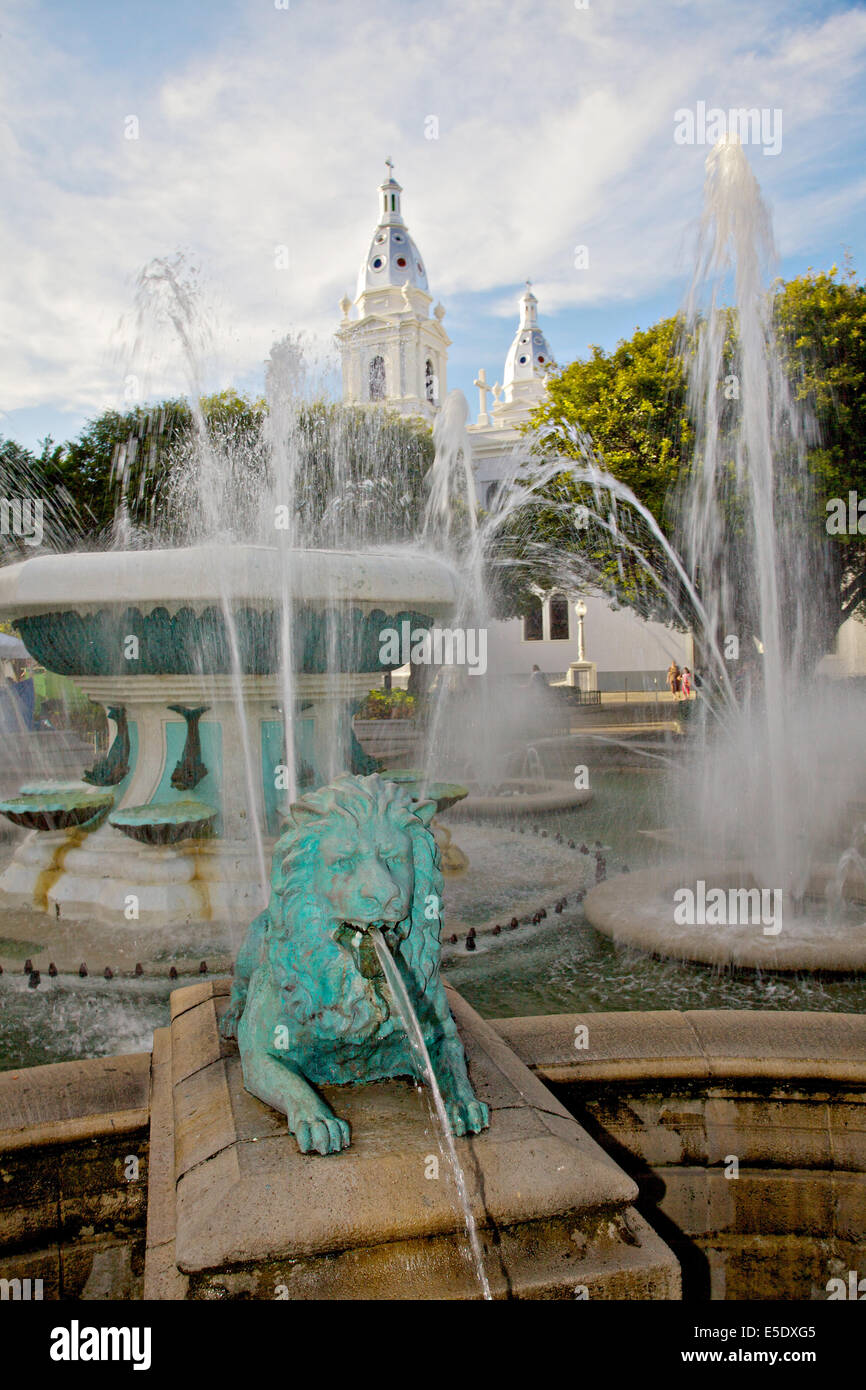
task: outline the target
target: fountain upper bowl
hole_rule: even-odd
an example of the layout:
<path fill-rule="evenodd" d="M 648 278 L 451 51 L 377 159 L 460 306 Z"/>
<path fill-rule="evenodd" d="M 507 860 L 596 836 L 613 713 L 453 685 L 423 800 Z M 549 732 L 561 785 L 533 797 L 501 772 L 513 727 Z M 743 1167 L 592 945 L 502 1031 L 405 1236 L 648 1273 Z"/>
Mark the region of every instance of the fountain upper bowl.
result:
<path fill-rule="evenodd" d="M 282 611 L 290 609 L 291 667 L 301 673 L 376 672 L 394 668 L 383 656 L 383 631 L 407 620 L 413 628 L 427 628 L 454 609 L 457 591 L 454 572 L 439 559 L 407 550 L 351 552 L 244 545 L 208 546 L 186 548 L 39 556 L 0 569 L 0 616 L 13 620 L 29 652 L 49 670 L 72 677 L 121 677 L 125 680 L 154 675 L 275 674 L 283 667 Z"/>
<path fill-rule="evenodd" d="M 207 607 L 227 600 L 233 604 L 273 607 L 287 594 L 299 604 L 349 603 L 362 609 L 419 605 L 433 616 L 450 613 L 457 597 L 455 573 L 442 560 L 414 552 L 295 549 L 237 544 L 150 550 L 88 552 L 40 555 L 0 568 L 0 611 L 7 619 L 58 611 L 87 612 L 132 605 L 145 611 L 156 606 L 168 609 Z"/>

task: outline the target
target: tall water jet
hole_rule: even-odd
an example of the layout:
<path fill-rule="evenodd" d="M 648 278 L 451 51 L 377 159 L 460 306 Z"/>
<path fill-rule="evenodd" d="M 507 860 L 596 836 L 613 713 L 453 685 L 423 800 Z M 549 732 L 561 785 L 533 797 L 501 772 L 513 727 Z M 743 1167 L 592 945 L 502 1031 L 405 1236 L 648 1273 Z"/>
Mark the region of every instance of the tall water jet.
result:
<path fill-rule="evenodd" d="M 866 886 L 846 806 L 862 797 L 862 769 L 852 750 L 862 743 L 863 700 L 856 688 L 833 687 L 815 671 L 827 647 L 827 604 L 832 601 L 828 540 L 814 498 L 808 450 L 817 441 L 813 422 L 792 391 L 789 362 L 774 312 L 771 276 L 775 256 L 770 216 L 740 143 L 728 139 L 712 149 L 707 166 L 695 271 L 686 305 L 682 343 L 689 379 L 689 407 L 695 430 L 694 453 L 678 498 L 678 546 L 691 591 L 701 596 L 696 641 L 707 679 L 703 697 L 715 716 L 671 778 L 671 804 L 688 812 L 674 815 L 671 833 L 681 854 L 691 853 L 690 868 L 653 870 L 595 890 L 586 903 L 592 924 L 634 944 L 715 963 L 741 963 L 783 969 L 864 969 L 861 922 Z M 854 901 L 846 922 L 836 909 L 842 895 Z"/>
<path fill-rule="evenodd" d="M 740 808 L 749 808 L 756 868 L 764 880 L 797 897 L 803 893 L 809 869 L 801 848 L 802 809 L 810 791 L 797 755 L 793 713 L 822 653 L 816 604 L 808 596 L 820 586 L 824 557 L 815 518 L 807 455 L 810 424 L 794 401 L 777 339 L 769 281 L 775 255 L 770 215 L 740 143 L 729 138 L 709 154 L 696 270 L 687 302 L 686 344 L 690 345 L 689 401 L 696 428 L 695 450 L 682 513 L 679 543 L 691 575 L 700 585 L 710 624 L 705 640 L 738 652 L 750 665 L 752 675 L 741 680 L 734 726 L 741 780 Z M 705 805 L 719 799 L 719 787 L 710 783 L 701 802 Z"/>

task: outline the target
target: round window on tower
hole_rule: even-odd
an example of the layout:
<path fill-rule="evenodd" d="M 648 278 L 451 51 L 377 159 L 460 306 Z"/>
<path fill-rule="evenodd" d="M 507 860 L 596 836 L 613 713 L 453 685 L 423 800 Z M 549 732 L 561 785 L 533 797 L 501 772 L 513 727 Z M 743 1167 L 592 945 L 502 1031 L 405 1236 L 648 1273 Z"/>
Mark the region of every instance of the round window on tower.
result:
<path fill-rule="evenodd" d="M 519 360 L 519 364 L 522 365 L 526 364 L 527 360 L 526 356 L 524 355 L 517 360 Z"/>
<path fill-rule="evenodd" d="M 540 364 L 542 364 L 545 362 L 545 358 L 543 355 L 539 354 L 537 359 Z"/>
<path fill-rule="evenodd" d="M 416 262 L 417 268 L 419 274 L 424 274 L 423 267 L 420 261 Z"/>
<path fill-rule="evenodd" d="M 385 242 L 387 238 L 386 233 L 379 233 L 375 238 L 376 244 L 381 244 Z"/>
<path fill-rule="evenodd" d="M 379 271 L 385 266 L 386 262 L 384 256 L 378 255 L 371 260 L 371 269 L 375 271 Z"/>
<path fill-rule="evenodd" d="M 396 243 L 403 243 L 404 239 L 403 235 L 397 232 L 393 233 L 393 238 Z"/>
<path fill-rule="evenodd" d="M 407 260 L 404 256 L 400 256 L 396 258 L 396 263 L 399 268 L 405 268 L 407 264 Z"/>

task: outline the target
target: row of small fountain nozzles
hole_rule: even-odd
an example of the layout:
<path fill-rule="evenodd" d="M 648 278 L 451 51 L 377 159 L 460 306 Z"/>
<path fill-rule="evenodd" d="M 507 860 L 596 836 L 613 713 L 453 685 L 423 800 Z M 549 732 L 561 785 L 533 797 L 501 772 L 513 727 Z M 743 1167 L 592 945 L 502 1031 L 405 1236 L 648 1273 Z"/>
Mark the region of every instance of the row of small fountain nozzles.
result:
<path fill-rule="evenodd" d="M 24 964 L 23 973 L 29 976 L 28 987 L 32 989 L 38 988 L 41 983 L 41 971 L 33 966 L 32 959 L 28 958 Z M 56 965 L 53 961 L 49 963 L 47 972 L 50 978 L 55 978 L 60 974 Z M 86 962 L 81 962 L 77 972 L 80 978 L 88 978 L 89 972 Z M 114 978 L 115 973 L 110 966 L 105 966 L 102 977 L 109 980 Z M 133 977 L 141 977 L 145 974 L 141 963 L 136 963 L 133 973 Z M 173 981 L 179 978 L 177 969 L 173 964 L 169 969 L 168 976 Z M 199 966 L 199 974 L 208 974 L 207 962 L 202 960 Z M 0 976 L 4 973 L 2 965 L 0 965 Z"/>

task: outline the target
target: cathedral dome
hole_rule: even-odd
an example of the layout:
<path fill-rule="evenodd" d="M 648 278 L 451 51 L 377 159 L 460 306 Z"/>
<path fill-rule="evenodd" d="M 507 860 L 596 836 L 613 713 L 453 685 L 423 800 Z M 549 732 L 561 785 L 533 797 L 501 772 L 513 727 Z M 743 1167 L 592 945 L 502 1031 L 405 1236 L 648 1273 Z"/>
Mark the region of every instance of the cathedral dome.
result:
<path fill-rule="evenodd" d="M 389 176 L 379 187 L 380 203 L 380 220 L 373 234 L 367 255 L 360 268 L 357 287 L 357 298 L 367 292 L 389 287 L 402 287 L 407 284 L 412 287 L 428 293 L 428 285 L 425 265 L 403 221 L 400 204 L 401 187 L 393 177 L 393 166 L 388 160 Z"/>
<path fill-rule="evenodd" d="M 555 364 L 549 345 L 538 325 L 537 312 L 537 301 L 527 281 L 527 287 L 520 300 L 520 324 L 506 358 L 504 384 L 508 398 L 513 387 L 521 383 L 542 382 Z"/>

